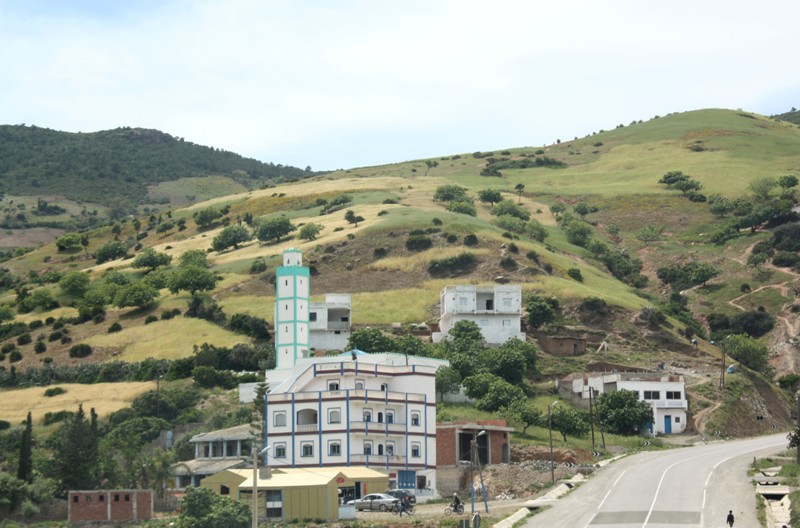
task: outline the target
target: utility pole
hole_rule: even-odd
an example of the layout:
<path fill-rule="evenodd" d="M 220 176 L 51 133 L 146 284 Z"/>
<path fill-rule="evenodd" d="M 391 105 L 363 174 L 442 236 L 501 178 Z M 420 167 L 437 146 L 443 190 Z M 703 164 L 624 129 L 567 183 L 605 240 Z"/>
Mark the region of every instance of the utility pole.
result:
<path fill-rule="evenodd" d="M 800 432 L 800 392 L 796 395 L 797 411 L 796 409 L 797 417 L 797 431 Z M 800 445 L 796 449 L 796 463 L 800 465 Z"/>
<path fill-rule="evenodd" d="M 719 347 L 721 352 L 721 366 L 720 385 L 720 389 L 725 389 L 725 369 L 726 371 L 725 364 L 725 342 L 724 338 Z"/>
<path fill-rule="evenodd" d="M 593 387 L 589 385 L 589 400 L 590 420 L 592 440 L 592 445 L 594 449 L 595 446 L 595 439 L 594 424 L 593 401 Z"/>

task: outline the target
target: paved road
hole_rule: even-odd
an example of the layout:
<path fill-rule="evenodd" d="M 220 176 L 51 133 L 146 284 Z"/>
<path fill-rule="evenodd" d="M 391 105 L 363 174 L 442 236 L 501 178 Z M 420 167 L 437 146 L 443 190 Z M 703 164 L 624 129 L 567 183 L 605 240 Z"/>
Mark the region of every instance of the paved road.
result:
<path fill-rule="evenodd" d="M 595 473 L 590 480 L 556 502 L 554 506 L 530 518 L 525 525 L 530 528 L 669 528 L 722 528 L 729 509 L 734 511 L 736 528 L 758 527 L 754 489 L 747 476 L 747 469 L 754 456 L 778 452 L 786 447 L 787 442 L 785 433 L 759 438 L 715 443 L 665 451 L 640 453 L 610 464 Z"/>

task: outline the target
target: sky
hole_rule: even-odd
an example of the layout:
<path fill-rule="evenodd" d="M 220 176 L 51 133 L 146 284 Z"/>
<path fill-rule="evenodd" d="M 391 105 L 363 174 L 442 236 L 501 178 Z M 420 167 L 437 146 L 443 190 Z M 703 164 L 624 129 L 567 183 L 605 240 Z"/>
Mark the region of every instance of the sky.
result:
<path fill-rule="evenodd" d="M 707 108 L 743 109 L 769 116 L 800 106 L 800 76 L 797 72 L 799 1 L 569 0 L 551 3 L 540 0 L 393 0 L 0 0 L 0 124 L 25 124 L 72 132 L 90 132 L 126 126 L 156 129 L 190 141 L 265 161 L 321 170 L 361 167 L 485 150 L 544 145 L 668 113 Z"/>

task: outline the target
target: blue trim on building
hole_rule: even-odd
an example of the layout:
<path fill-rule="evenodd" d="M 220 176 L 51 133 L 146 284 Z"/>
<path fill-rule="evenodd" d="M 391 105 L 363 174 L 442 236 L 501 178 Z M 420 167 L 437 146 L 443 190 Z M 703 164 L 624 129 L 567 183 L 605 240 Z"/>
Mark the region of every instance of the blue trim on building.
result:
<path fill-rule="evenodd" d="M 323 463 L 322 459 L 323 457 L 323 441 L 322 418 L 322 392 L 324 391 L 319 391 L 318 410 L 318 424 L 319 435 L 318 433 L 319 441 L 319 463 L 321 467 Z"/>
<path fill-rule="evenodd" d="M 405 460 L 405 466 L 408 470 L 408 460 L 410 456 L 409 447 L 409 432 L 408 430 L 410 425 L 409 420 L 408 398 L 408 394 L 406 391 L 405 396 L 405 451 L 406 455 Z"/>
<path fill-rule="evenodd" d="M 425 447 L 424 445 L 425 454 L 424 465 L 425 469 L 428 469 L 428 453 L 429 449 L 428 438 L 428 433 L 427 426 L 428 422 L 427 418 L 428 410 L 427 400 L 427 396 L 425 393 L 424 398 L 424 433 L 424 437 Z"/>
<path fill-rule="evenodd" d="M 296 462 L 295 460 L 296 456 L 295 427 L 295 394 L 293 391 L 292 395 L 291 406 L 291 414 L 290 418 L 292 425 L 292 435 L 291 433 L 292 441 L 292 460 L 291 467 L 295 467 Z"/>
<path fill-rule="evenodd" d="M 351 454 L 350 431 L 350 390 L 348 389 L 344 392 L 346 392 L 346 424 L 347 422 L 346 431 L 347 459 L 346 464 L 349 468 L 351 461 Z"/>

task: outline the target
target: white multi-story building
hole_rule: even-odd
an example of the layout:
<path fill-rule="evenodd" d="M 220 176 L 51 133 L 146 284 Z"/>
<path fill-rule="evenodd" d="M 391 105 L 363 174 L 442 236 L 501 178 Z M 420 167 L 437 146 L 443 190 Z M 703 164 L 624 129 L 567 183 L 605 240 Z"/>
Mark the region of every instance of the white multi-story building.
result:
<path fill-rule="evenodd" d="M 269 465 L 279 467 L 365 466 L 388 473 L 391 486 L 408 489 L 421 496 L 432 496 L 436 487 L 436 426 L 435 375 L 437 368 L 448 363 L 441 360 L 391 353 L 368 354 L 360 351 L 352 351 L 337 356 L 299 360 L 290 377 L 270 390 L 265 405 L 265 427 L 267 444 L 271 446 Z"/>
<path fill-rule="evenodd" d="M 655 422 L 650 430 L 656 434 L 672 434 L 681 433 L 686 429 L 688 404 L 685 391 L 685 383 L 682 376 L 663 373 L 646 373 L 619 372 L 617 373 L 591 373 L 579 374 L 559 383 L 559 391 L 562 396 L 569 399 L 575 404 L 585 407 L 589 405 L 590 389 L 594 398 L 603 393 L 618 390 L 627 390 L 636 392 L 640 400 L 652 405 Z"/>
<path fill-rule="evenodd" d="M 445 287 L 440 295 L 440 331 L 432 334 L 432 341 L 441 342 L 458 321 L 472 321 L 476 323 L 488 344 L 501 344 L 512 338 L 525 340 L 526 336 L 521 330 L 522 306 L 522 291 L 519 285 L 500 285 L 488 286 L 461 285 Z"/>
<path fill-rule="evenodd" d="M 310 345 L 313 350 L 345 350 L 351 334 L 351 296 L 347 294 L 340 294 L 326 294 L 324 302 L 311 302 L 309 312 Z"/>

